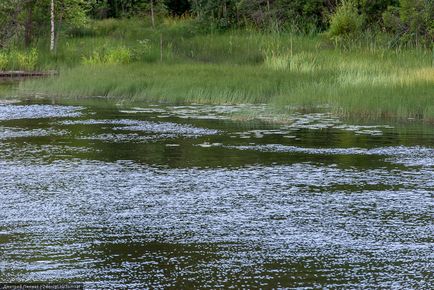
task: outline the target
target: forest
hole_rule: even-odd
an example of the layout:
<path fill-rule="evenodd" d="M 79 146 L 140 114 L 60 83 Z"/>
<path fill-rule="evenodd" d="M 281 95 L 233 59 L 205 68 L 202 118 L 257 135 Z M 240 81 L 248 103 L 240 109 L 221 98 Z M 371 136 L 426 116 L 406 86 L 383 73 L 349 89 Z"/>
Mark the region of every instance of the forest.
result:
<path fill-rule="evenodd" d="M 391 41 L 390 45 L 397 45 L 402 43 L 426 46 L 432 45 L 434 32 L 434 2 L 430 0 L 318 0 L 307 1 L 297 0 L 254 0 L 250 1 L 222 0 L 142 0 L 53 0 L 56 34 L 66 33 L 85 28 L 91 19 L 124 18 L 138 18 L 149 17 L 155 26 L 155 18 L 168 17 L 188 17 L 194 19 L 198 28 L 205 32 L 226 30 L 247 27 L 262 31 L 291 31 L 304 34 L 320 33 L 328 30 L 328 35 L 332 38 L 359 37 L 364 33 L 375 33 L 382 32 L 391 36 L 396 41 Z M 17 44 L 21 41 L 27 47 L 42 37 L 46 36 L 50 22 L 50 0 L 4 0 L 0 5 L 1 26 L 0 31 L 0 46 L 4 47 L 11 43 Z"/>

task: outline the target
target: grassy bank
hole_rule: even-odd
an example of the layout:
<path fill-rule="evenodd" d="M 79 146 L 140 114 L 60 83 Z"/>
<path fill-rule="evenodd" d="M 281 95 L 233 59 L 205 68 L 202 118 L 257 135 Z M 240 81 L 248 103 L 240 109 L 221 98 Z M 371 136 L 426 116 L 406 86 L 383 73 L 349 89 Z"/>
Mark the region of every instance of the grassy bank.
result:
<path fill-rule="evenodd" d="M 268 103 L 280 110 L 297 109 L 310 110 L 323 106 L 340 115 L 368 118 L 386 117 L 434 119 L 434 69 L 432 65 L 432 51 L 408 48 L 388 49 L 385 40 L 370 38 L 360 39 L 344 49 L 326 41 L 321 36 L 295 36 L 288 33 L 268 34 L 245 30 L 211 34 L 197 32 L 188 20 L 168 20 L 155 30 L 133 20 L 125 21 L 106 20 L 95 24 L 86 31 L 76 32 L 62 41 L 55 57 L 41 52 L 39 56 L 39 66 L 43 68 L 57 67 L 61 72 L 59 77 L 22 82 L 17 93 L 21 95 L 43 94 L 63 99 L 102 96 L 130 102 L 154 102 L 243 103 Z"/>

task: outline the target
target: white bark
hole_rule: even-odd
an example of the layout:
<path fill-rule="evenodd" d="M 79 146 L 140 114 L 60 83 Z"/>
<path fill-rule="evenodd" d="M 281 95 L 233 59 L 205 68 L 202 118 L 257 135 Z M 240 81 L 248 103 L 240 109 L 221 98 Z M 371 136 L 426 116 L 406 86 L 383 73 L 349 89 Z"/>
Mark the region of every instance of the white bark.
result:
<path fill-rule="evenodd" d="M 53 52 L 55 48 L 55 11 L 54 0 L 51 0 L 51 32 L 50 47 L 50 51 Z"/>

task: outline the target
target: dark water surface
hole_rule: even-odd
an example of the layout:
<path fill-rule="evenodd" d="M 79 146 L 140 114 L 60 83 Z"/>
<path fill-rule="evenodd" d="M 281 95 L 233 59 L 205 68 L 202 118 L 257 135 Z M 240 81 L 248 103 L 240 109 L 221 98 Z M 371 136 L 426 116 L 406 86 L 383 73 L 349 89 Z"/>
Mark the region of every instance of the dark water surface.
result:
<path fill-rule="evenodd" d="M 233 114 L 245 110 L 246 106 L 151 106 L 130 109 L 66 106 L 39 103 L 2 103 L 0 109 L 0 282 L 81 282 L 89 289 L 197 288 L 401 288 L 432 289 L 434 285 L 434 131 L 433 125 L 411 124 L 349 125 L 327 114 L 294 114 L 287 125 L 274 125 L 259 121 L 233 121 Z M 262 115 L 264 107 L 246 108 Z"/>

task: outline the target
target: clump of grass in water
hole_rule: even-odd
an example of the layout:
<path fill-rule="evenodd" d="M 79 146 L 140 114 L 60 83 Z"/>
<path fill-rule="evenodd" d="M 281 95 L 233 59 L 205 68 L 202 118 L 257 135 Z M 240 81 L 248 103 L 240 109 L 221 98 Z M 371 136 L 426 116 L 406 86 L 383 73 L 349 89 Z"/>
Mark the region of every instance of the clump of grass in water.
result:
<path fill-rule="evenodd" d="M 206 64 L 149 64 L 145 66 L 141 64 L 131 64 L 129 65 L 97 65 L 89 67 L 81 66 L 62 72 L 59 77 L 42 80 L 31 80 L 21 84 L 19 89 L 23 92 L 42 92 L 55 96 L 71 97 L 96 96 L 119 97 L 125 99 L 149 101 L 157 101 L 178 103 L 183 102 L 214 103 L 255 103 L 267 101 L 277 94 L 279 89 L 276 83 L 281 82 L 287 75 L 283 73 L 275 73 L 267 70 L 261 73 L 256 73 L 256 67 L 248 66 L 238 66 Z"/>

